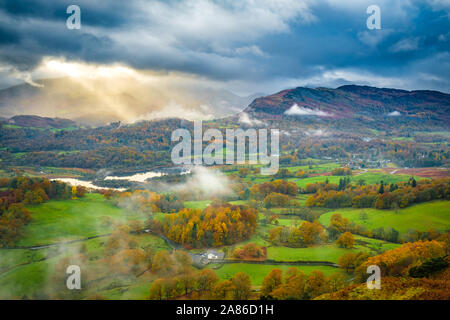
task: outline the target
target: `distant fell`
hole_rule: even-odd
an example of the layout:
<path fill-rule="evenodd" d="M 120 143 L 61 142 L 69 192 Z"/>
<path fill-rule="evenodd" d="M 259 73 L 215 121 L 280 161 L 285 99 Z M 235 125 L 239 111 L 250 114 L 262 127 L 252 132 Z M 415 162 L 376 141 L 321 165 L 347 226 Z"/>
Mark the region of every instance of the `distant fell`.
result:
<path fill-rule="evenodd" d="M 244 111 L 248 113 L 255 114 L 261 118 L 278 118 L 282 116 L 310 116 L 336 118 L 368 117 L 372 118 L 387 117 L 411 117 L 449 123 L 450 117 L 450 94 L 435 91 L 421 90 L 410 91 L 395 89 L 353 85 L 346 85 L 335 89 L 325 88 L 313 88 L 299 87 L 282 91 L 275 94 L 255 99 Z"/>

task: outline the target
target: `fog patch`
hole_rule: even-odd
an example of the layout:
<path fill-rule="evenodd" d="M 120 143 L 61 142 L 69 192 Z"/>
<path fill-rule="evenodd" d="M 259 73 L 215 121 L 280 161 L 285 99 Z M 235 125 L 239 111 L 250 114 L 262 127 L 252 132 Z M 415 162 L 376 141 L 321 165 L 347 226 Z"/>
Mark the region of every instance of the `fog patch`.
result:
<path fill-rule="evenodd" d="M 392 117 L 392 116 L 394 117 L 401 116 L 401 113 L 397 111 L 394 111 L 387 114 L 387 115 Z"/>
<path fill-rule="evenodd" d="M 328 132 L 322 129 L 317 129 L 313 130 L 309 130 L 304 132 L 307 136 L 311 136 L 320 137 L 328 136 L 329 134 Z"/>
<path fill-rule="evenodd" d="M 288 115 L 297 116 L 330 116 L 332 115 L 328 113 L 318 109 L 308 109 L 303 107 L 299 107 L 296 103 L 293 106 L 284 112 L 284 114 Z"/>
<path fill-rule="evenodd" d="M 256 125 L 261 125 L 265 124 L 264 122 L 257 119 L 252 119 L 247 113 L 243 112 L 239 115 L 239 117 L 238 121 L 243 124 L 246 124 L 251 126 Z"/>
<path fill-rule="evenodd" d="M 171 188 L 174 191 L 182 192 L 186 192 L 199 191 L 204 195 L 208 197 L 217 196 L 224 196 L 231 195 L 232 192 L 228 178 L 221 172 L 217 170 L 211 169 L 201 166 L 195 166 L 192 171 L 192 175 L 188 177 L 185 183 L 179 184 Z"/>

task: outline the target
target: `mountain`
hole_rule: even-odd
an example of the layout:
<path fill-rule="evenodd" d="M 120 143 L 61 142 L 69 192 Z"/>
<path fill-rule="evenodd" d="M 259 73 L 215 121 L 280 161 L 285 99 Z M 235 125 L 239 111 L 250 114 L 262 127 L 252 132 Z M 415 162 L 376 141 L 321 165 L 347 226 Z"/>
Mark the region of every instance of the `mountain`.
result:
<path fill-rule="evenodd" d="M 2 122 L 14 125 L 23 127 L 46 128 L 52 128 L 61 129 L 71 127 L 78 127 L 77 123 L 73 121 L 68 119 L 54 118 L 43 117 L 31 115 L 18 115 L 20 116 L 15 116 L 9 119 L 3 119 Z"/>
<path fill-rule="evenodd" d="M 450 95 L 442 92 L 421 90 L 413 91 L 353 85 L 345 85 L 336 89 L 322 88 L 310 88 L 300 87 L 279 92 L 275 94 L 256 99 L 243 111 L 261 118 L 276 119 L 282 116 L 287 117 L 313 116 L 326 119 L 359 118 L 399 118 L 404 117 L 433 120 L 448 126 L 450 118 Z"/>
<path fill-rule="evenodd" d="M 35 81 L 39 86 L 23 84 L 0 90 L 0 117 L 11 117 L 16 115 L 31 114 L 47 117 L 68 118 L 79 123 L 97 126 L 117 121 L 132 122 L 140 120 L 150 120 L 159 118 L 180 117 L 189 119 L 226 117 L 242 111 L 255 97 L 254 95 L 247 97 L 241 97 L 229 91 L 202 86 L 183 84 L 171 84 L 155 85 L 149 82 L 143 82 L 138 80 L 120 81 L 101 79 L 56 78 Z"/>

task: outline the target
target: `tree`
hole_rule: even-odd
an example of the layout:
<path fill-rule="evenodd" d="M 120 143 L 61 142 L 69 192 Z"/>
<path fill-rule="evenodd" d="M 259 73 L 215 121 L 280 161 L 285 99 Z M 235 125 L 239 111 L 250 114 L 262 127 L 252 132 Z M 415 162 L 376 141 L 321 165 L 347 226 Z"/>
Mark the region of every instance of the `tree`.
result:
<path fill-rule="evenodd" d="M 26 192 L 24 196 L 24 203 L 27 204 L 39 204 L 43 202 L 44 200 L 36 191 L 32 191 L 30 190 Z"/>
<path fill-rule="evenodd" d="M 242 272 L 237 272 L 232 279 L 232 281 L 234 288 L 234 299 L 239 300 L 247 300 L 250 294 L 251 284 L 250 278 L 246 273 Z"/>
<path fill-rule="evenodd" d="M 356 259 L 356 255 L 353 253 L 346 253 L 339 258 L 338 263 L 340 267 L 345 269 L 348 274 L 349 272 L 349 270 L 355 268 Z"/>
<path fill-rule="evenodd" d="M 286 289 L 281 292 L 277 289 L 272 292 L 272 297 L 279 299 L 283 298 L 284 299 L 303 299 L 305 291 L 306 280 L 307 278 L 305 274 L 301 271 L 294 267 L 291 267 L 286 271 L 285 282 L 282 286 Z M 281 295 L 285 295 L 284 297 Z"/>
<path fill-rule="evenodd" d="M 264 205 L 266 208 L 279 207 L 286 207 L 289 203 L 290 199 L 289 196 L 279 193 L 272 192 L 264 198 Z"/>
<path fill-rule="evenodd" d="M 162 300 L 163 296 L 163 279 L 156 279 L 152 284 L 149 290 L 149 299 L 152 300 Z"/>
<path fill-rule="evenodd" d="M 326 240 L 326 236 L 325 231 L 321 224 L 320 224 L 317 220 L 312 223 L 308 222 L 309 221 L 304 221 L 298 229 L 300 238 L 301 238 L 304 245 L 308 245 L 321 243 Z"/>
<path fill-rule="evenodd" d="M 215 285 L 213 290 L 215 298 L 221 300 L 228 300 L 232 298 L 232 292 L 233 294 L 235 288 L 233 282 L 229 280 L 225 280 L 220 282 Z"/>
<path fill-rule="evenodd" d="M 329 225 L 327 229 L 328 233 L 328 237 L 331 239 L 336 239 L 339 235 L 340 234 L 345 232 L 348 230 L 350 223 L 348 219 L 346 218 L 342 218 L 342 214 L 336 213 L 331 216 Z"/>
<path fill-rule="evenodd" d="M 164 278 L 162 282 L 162 292 L 166 299 L 168 300 L 176 296 L 177 294 L 177 283 L 176 279 L 174 279 Z"/>
<path fill-rule="evenodd" d="M 76 188 L 76 197 L 84 197 L 85 193 L 86 195 L 87 189 L 87 188 L 83 186 L 79 186 L 77 187 Z"/>
<path fill-rule="evenodd" d="M 308 277 L 306 283 L 306 291 L 307 295 L 311 298 L 313 298 L 325 293 L 329 292 L 330 288 L 329 287 L 328 282 L 325 276 L 321 271 L 315 270 L 311 272 L 311 273 Z"/>
<path fill-rule="evenodd" d="M 449 263 L 446 261 L 444 257 L 439 257 L 427 260 L 419 266 L 414 267 L 409 270 L 409 275 L 414 278 L 419 278 L 428 277 L 431 275 L 448 267 Z"/>
<path fill-rule="evenodd" d="M 110 257 L 110 265 L 111 269 L 117 273 L 129 274 L 130 273 L 136 275 L 146 270 L 147 265 L 145 251 L 140 248 L 135 248 L 133 249 L 125 249 L 120 251 L 114 255 Z"/>
<path fill-rule="evenodd" d="M 340 236 L 336 242 L 337 245 L 344 248 L 353 248 L 354 244 L 354 237 L 350 232 L 346 232 Z"/>
<path fill-rule="evenodd" d="M 209 269 L 203 269 L 200 273 L 197 279 L 197 285 L 199 290 L 205 292 L 211 291 L 214 286 L 218 281 L 219 279 L 215 272 L 213 270 Z"/>
<path fill-rule="evenodd" d="M 328 281 L 331 292 L 335 292 L 345 287 L 346 283 L 344 275 L 340 273 L 336 272 L 334 273 L 329 276 Z"/>
<path fill-rule="evenodd" d="M 263 248 L 254 243 L 249 243 L 244 245 L 244 246 L 240 248 L 236 248 L 233 252 L 233 256 L 238 259 L 257 259 L 261 258 L 265 256 L 265 252 Z"/>
<path fill-rule="evenodd" d="M 261 293 L 264 296 L 268 296 L 275 289 L 282 284 L 282 270 L 277 268 L 278 269 L 272 269 L 269 274 L 265 276 L 262 284 Z"/>
<path fill-rule="evenodd" d="M 179 250 L 176 250 L 173 254 L 174 258 L 177 263 L 177 271 L 181 273 L 190 271 L 192 267 L 192 259 L 190 255 L 187 252 Z"/>
<path fill-rule="evenodd" d="M 361 220 L 366 221 L 368 220 L 368 216 L 367 212 L 363 211 L 359 214 Z"/>
<path fill-rule="evenodd" d="M 399 242 L 399 238 L 400 234 L 396 229 L 392 228 L 388 228 L 386 231 L 385 235 L 385 239 L 388 241 L 392 242 L 397 243 Z"/>
<path fill-rule="evenodd" d="M 184 294 L 187 295 L 194 289 L 195 285 L 195 277 L 193 272 L 187 272 L 183 273 L 176 278 L 179 285 L 182 291 L 184 291 Z"/>
<path fill-rule="evenodd" d="M 77 192 L 77 188 L 76 186 L 72 186 L 71 193 L 72 191 L 72 199 L 76 199 Z"/>
<path fill-rule="evenodd" d="M 378 192 L 379 194 L 383 194 L 384 192 L 384 184 L 382 180 L 380 183 L 380 186 Z"/>
<path fill-rule="evenodd" d="M 153 259 L 152 267 L 152 271 L 158 273 L 170 273 L 173 269 L 173 263 L 169 253 L 167 250 L 163 250 L 156 253 Z"/>

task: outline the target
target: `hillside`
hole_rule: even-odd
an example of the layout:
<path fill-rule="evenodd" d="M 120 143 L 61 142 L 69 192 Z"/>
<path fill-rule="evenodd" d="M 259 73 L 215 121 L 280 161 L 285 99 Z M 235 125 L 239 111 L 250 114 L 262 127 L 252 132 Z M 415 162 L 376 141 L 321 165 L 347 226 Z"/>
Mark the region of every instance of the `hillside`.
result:
<path fill-rule="evenodd" d="M 46 128 L 53 128 L 60 129 L 70 127 L 78 127 L 77 123 L 71 120 L 67 119 L 55 118 L 43 117 L 31 115 L 18 115 L 20 116 L 15 116 L 9 119 L 2 120 L 6 123 L 12 125 L 23 127 Z"/>
<path fill-rule="evenodd" d="M 450 119 L 450 94 L 433 91 L 411 91 L 363 86 L 347 85 L 336 89 L 322 88 L 310 88 L 300 87 L 293 89 L 285 90 L 275 94 L 255 99 L 245 111 L 261 118 L 275 119 L 284 116 L 294 117 L 303 116 L 315 116 L 326 120 L 356 118 L 368 120 L 379 119 L 394 119 L 407 118 L 420 121 L 430 120 L 447 127 Z"/>
<path fill-rule="evenodd" d="M 445 270 L 429 278 L 419 278 L 421 279 L 408 278 L 386 277 L 382 279 L 381 290 L 369 290 L 365 284 L 352 285 L 334 293 L 325 294 L 316 298 L 316 300 L 450 300 L 450 283 L 449 278 L 450 272 L 450 268 L 446 268 Z"/>

